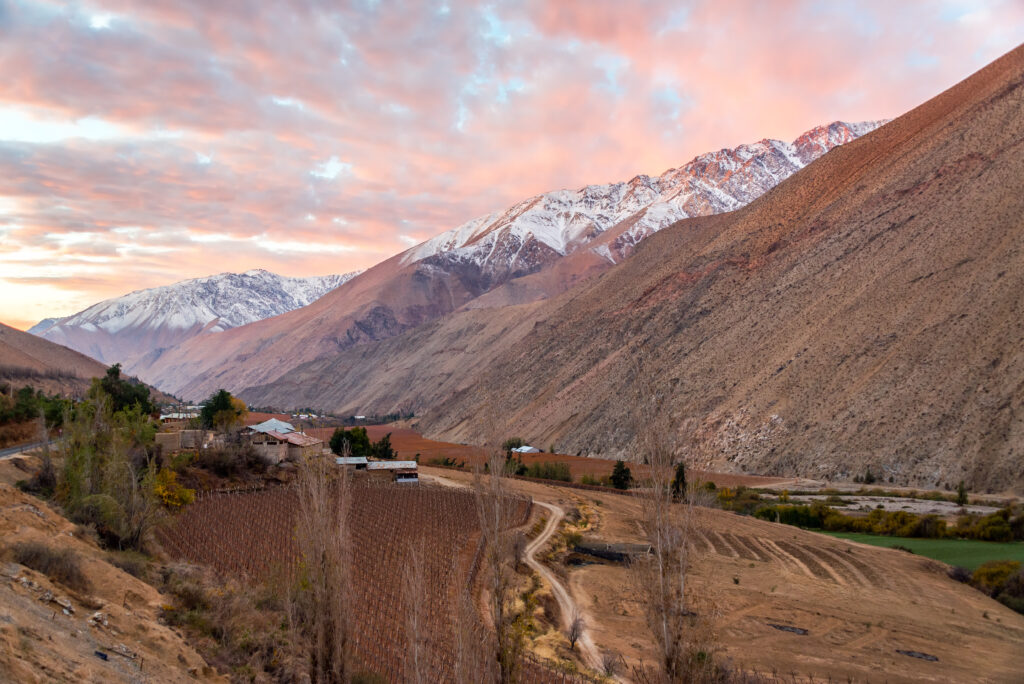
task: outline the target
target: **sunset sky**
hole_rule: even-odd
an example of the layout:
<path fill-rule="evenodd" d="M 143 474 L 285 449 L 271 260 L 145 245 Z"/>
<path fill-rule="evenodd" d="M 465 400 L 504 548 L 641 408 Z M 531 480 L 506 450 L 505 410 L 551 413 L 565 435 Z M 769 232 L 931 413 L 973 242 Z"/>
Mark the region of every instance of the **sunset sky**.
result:
<path fill-rule="evenodd" d="M 204 0 L 0 2 L 0 321 L 24 329 L 46 316 L 70 314 L 106 297 L 197 276 L 262 267 L 288 276 L 339 273 L 364 268 L 449 228 L 538 192 L 660 173 L 706 151 L 771 137 L 789 140 L 817 124 L 894 117 L 923 102 L 1024 41 L 1024 3 L 1019 0 L 832 2 L 635 2 L 595 0 L 536 2 L 352 2 Z"/>

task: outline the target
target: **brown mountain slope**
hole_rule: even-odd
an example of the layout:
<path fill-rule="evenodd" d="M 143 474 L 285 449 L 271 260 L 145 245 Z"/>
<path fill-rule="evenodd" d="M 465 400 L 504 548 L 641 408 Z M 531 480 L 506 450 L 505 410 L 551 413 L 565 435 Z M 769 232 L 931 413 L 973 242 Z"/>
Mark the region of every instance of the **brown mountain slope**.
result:
<path fill-rule="evenodd" d="M 28 333 L 13 328 L 0 323 L 0 383 L 11 382 L 16 388 L 27 384 L 51 393 L 81 394 L 87 389 L 91 378 L 103 376 L 107 370 L 105 365 L 85 355 Z"/>
<path fill-rule="evenodd" d="M 460 274 L 457 269 L 442 269 L 423 262 L 404 267 L 398 255 L 378 265 L 306 307 L 215 335 L 194 338 L 177 347 L 154 353 L 136 366 L 142 378 L 167 390 L 192 398 L 202 398 L 220 387 L 236 388 L 274 378 L 284 370 L 303 362 L 336 353 L 357 344 L 388 338 L 450 312 L 481 293 L 472 273 Z"/>
<path fill-rule="evenodd" d="M 645 241 L 632 258 L 590 283 L 547 302 L 510 309 L 466 312 L 388 342 L 289 373 L 288 383 L 245 394 L 280 401 L 298 394 L 338 408 L 385 409 L 404 402 L 431 408 L 422 421 L 428 433 L 455 441 L 477 441 L 500 429 L 567 452 L 615 454 L 627 449 L 633 438 L 632 397 L 634 357 L 644 349 L 660 389 L 671 392 L 674 418 L 694 460 L 706 467 L 825 477 L 851 477 L 869 467 L 895 482 L 934 486 L 965 479 L 973 487 L 1024 491 L 1024 156 L 1024 48 L 1018 48 L 965 81 L 875 132 L 829 153 L 745 208 L 713 219 L 687 220 Z"/>
<path fill-rule="evenodd" d="M 640 174 L 627 182 L 587 186 L 577 190 L 559 190 L 528 198 L 504 210 L 466 222 L 374 267 L 305 310 L 262 321 L 233 332 L 189 341 L 171 349 L 153 347 L 127 356 L 129 369 L 148 381 L 187 397 L 200 398 L 221 386 L 231 390 L 272 380 L 302 362 L 329 357 L 350 347 L 382 340 L 436 319 L 484 295 L 474 306 L 486 307 L 525 303 L 556 295 L 627 257 L 639 241 L 679 218 L 713 214 L 742 206 L 829 150 L 876 128 L 882 122 L 836 122 L 809 130 L 792 143 L 770 140 L 707 153 L 655 178 Z M 138 334 L 120 328 L 107 342 Z M 144 325 L 141 338 L 163 340 Z"/>

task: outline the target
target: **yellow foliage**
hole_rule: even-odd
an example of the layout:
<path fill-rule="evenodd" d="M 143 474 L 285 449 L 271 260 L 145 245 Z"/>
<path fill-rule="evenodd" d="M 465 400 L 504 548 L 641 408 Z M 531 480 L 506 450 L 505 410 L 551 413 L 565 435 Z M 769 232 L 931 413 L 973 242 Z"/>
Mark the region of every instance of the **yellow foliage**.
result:
<path fill-rule="evenodd" d="M 195 497 L 195 491 L 184 487 L 177 481 L 177 474 L 172 470 L 165 468 L 159 471 L 154 481 L 154 493 L 167 508 L 178 509 L 193 502 Z"/>

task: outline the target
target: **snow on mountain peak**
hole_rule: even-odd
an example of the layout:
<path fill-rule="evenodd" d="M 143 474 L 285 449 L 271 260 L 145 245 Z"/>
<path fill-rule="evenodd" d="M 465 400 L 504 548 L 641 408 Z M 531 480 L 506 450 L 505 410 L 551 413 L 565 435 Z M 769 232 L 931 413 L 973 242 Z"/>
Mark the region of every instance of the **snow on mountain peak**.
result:
<path fill-rule="evenodd" d="M 170 285 L 134 291 L 123 296 L 102 301 L 76 314 L 62 318 L 45 320 L 30 329 L 32 333 L 70 347 L 108 363 L 132 357 L 136 352 L 128 347 L 131 341 L 143 336 L 158 338 L 162 345 L 179 342 L 201 332 L 218 332 L 284 313 L 307 305 L 356 276 L 360 272 L 303 278 L 281 276 L 262 269 L 254 269 L 243 273 L 225 273 L 187 280 Z"/>
<path fill-rule="evenodd" d="M 504 211 L 481 216 L 411 248 L 402 257 L 403 264 L 441 258 L 450 261 L 474 262 L 483 269 L 531 272 L 543 261 L 573 252 L 611 228 L 627 220 L 633 221 L 621 243 L 626 250 L 647 236 L 681 219 L 735 210 L 753 200 L 834 147 L 850 141 L 882 125 L 884 121 L 849 123 L 838 121 L 809 130 L 792 142 L 769 139 L 700 155 L 683 166 L 667 170 L 660 176 L 638 175 L 626 182 L 586 186 L 577 190 L 562 189 L 527 198 Z M 614 261 L 622 257 L 603 245 L 597 248 L 603 256 Z"/>

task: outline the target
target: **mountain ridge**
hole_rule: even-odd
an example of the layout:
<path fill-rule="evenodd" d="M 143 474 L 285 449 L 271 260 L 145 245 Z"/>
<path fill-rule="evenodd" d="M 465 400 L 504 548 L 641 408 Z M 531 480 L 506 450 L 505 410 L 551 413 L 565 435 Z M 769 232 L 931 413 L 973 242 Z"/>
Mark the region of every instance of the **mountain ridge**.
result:
<path fill-rule="evenodd" d="M 449 441 L 479 443 L 514 434 L 568 453 L 628 458 L 642 417 L 629 409 L 645 381 L 667 404 L 682 453 L 699 469 L 847 480 L 868 470 L 896 484 L 930 488 L 953 486 L 961 479 L 977 490 L 1024 492 L 1024 300 L 1024 171 L 1019 152 L 1024 136 L 1024 51 L 1022 46 L 952 88 L 873 132 L 837 148 L 738 211 L 682 221 L 644 241 L 630 259 L 551 299 L 504 309 L 466 309 L 388 340 L 308 362 L 269 383 L 251 385 L 240 394 L 251 401 L 308 403 L 343 413 L 415 408 L 426 435 Z M 636 377 L 640 357 L 647 358 L 648 380 Z"/>
<path fill-rule="evenodd" d="M 99 302 L 71 316 L 45 319 L 27 331 L 79 351 L 105 363 L 121 362 L 128 372 L 134 373 L 139 359 L 152 350 L 175 345 L 195 335 L 219 332 L 283 313 L 307 305 L 356 276 L 358 272 L 346 274 L 300 278 L 281 276 L 262 269 L 253 269 L 242 273 L 223 273 L 180 281 L 169 285 L 138 290 Z"/>
<path fill-rule="evenodd" d="M 221 387 L 235 390 L 274 379 L 294 366 L 362 344 L 379 342 L 467 306 L 505 306 L 553 296 L 627 257 L 639 241 L 665 227 L 677 217 L 725 211 L 749 201 L 826 151 L 878 126 L 878 121 L 855 124 L 837 122 L 812 129 L 793 142 L 765 141 L 705 154 L 658 177 L 656 192 L 649 177 L 640 175 L 625 183 L 587 186 L 576 191 L 558 190 L 521 201 L 508 209 L 473 220 L 380 263 L 312 304 L 269 321 L 261 321 L 227 331 L 215 344 L 198 336 L 144 357 L 131 369 L 149 382 L 183 395 L 198 399 Z"/>

